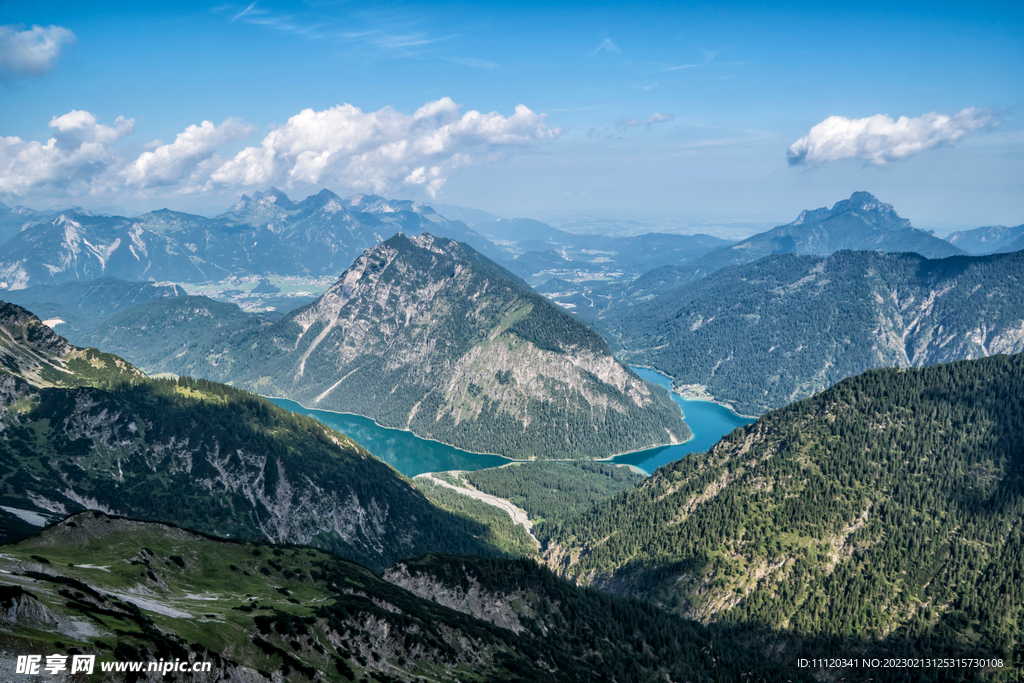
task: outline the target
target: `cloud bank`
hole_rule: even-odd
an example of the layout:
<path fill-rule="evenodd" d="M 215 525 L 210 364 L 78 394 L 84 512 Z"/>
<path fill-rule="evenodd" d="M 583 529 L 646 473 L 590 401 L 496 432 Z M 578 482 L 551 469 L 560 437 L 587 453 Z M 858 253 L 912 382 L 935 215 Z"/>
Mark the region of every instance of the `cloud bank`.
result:
<path fill-rule="evenodd" d="M 119 160 L 115 144 L 119 139 L 131 133 L 134 126 L 134 119 L 117 118 L 113 127 L 98 124 L 95 116 L 87 111 L 73 110 L 60 117 L 54 117 L 49 124 L 54 134 L 45 144 L 35 141 L 25 141 L 15 136 L 0 138 L 0 193 L 22 197 L 29 190 L 42 187 L 95 192 L 105 183 L 107 170 Z"/>
<path fill-rule="evenodd" d="M 911 118 L 904 116 L 896 120 L 882 114 L 860 119 L 851 119 L 833 115 L 813 127 L 808 134 L 791 145 L 786 154 L 790 165 L 812 165 L 849 158 L 858 158 L 878 166 L 884 166 L 930 148 L 954 143 L 973 131 L 998 125 L 999 121 L 995 114 L 986 109 L 967 108 L 950 117 L 934 112 Z"/>
<path fill-rule="evenodd" d="M 138 156 L 130 156 L 115 144 L 133 131 L 134 119 L 118 118 L 112 127 L 100 124 L 91 112 L 75 110 L 50 122 L 54 135 L 44 143 L 0 136 L 0 194 L 20 197 L 32 192 L 60 191 L 66 194 L 103 194 L 131 189 L 142 192 L 158 188 L 181 193 L 197 193 L 278 185 L 286 188 L 330 185 L 377 192 L 417 186 L 433 196 L 460 167 L 496 160 L 506 153 L 559 137 L 561 129 L 547 128 L 545 117 L 520 104 L 510 116 L 472 110 L 465 113 L 449 97 L 428 103 L 409 115 L 388 107 L 368 113 L 348 103 L 320 111 L 304 110 L 264 137 L 259 146 L 247 147 L 228 159 L 217 155 L 218 147 L 251 134 L 256 128 L 240 119 L 231 117 L 218 126 L 209 121 L 187 127 L 172 143 L 153 142 Z"/>
<path fill-rule="evenodd" d="M 203 121 L 199 126 L 193 125 L 177 136 L 175 142 L 158 146 L 152 151 L 143 153 L 126 167 L 122 174 L 127 184 L 140 189 L 151 187 L 177 184 L 185 175 L 194 171 L 198 163 L 212 156 L 219 145 L 248 136 L 256 129 L 240 119 L 230 118 L 217 127 L 211 121 Z"/>
<path fill-rule="evenodd" d="M 0 79 L 5 80 L 42 75 L 54 67 L 63 47 L 76 42 L 76 38 L 73 32 L 65 28 L 53 25 L 46 27 L 36 25 L 27 30 L 21 30 L 20 26 L 6 25 L 0 27 Z"/>
<path fill-rule="evenodd" d="M 289 119 L 284 126 L 269 133 L 258 147 L 247 147 L 211 174 L 207 188 L 216 186 L 243 187 L 273 184 L 282 186 L 340 184 L 357 189 L 379 192 L 399 184 L 421 186 L 433 197 L 455 170 L 506 149 L 526 147 L 558 136 L 561 130 L 547 128 L 544 114 L 535 113 L 525 106 L 518 104 L 513 115 L 504 117 L 495 112 L 484 114 L 474 110 L 460 115 L 458 105 L 447 97 L 427 104 L 408 116 L 388 107 L 367 113 L 350 104 L 339 105 L 323 111 L 305 110 Z"/>

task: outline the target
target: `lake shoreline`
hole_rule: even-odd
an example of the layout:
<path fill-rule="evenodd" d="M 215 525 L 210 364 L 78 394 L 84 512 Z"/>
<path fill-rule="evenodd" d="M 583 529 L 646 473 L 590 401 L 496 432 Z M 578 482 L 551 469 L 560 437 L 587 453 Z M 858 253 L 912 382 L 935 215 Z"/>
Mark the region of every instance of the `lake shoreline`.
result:
<path fill-rule="evenodd" d="M 637 365 L 630 364 L 630 368 L 641 368 L 655 372 L 667 378 L 671 387 L 670 392 L 690 401 L 701 401 L 713 403 L 720 406 L 728 409 L 740 417 L 753 420 L 757 420 L 760 416 L 747 415 L 739 413 L 732 404 L 717 398 L 705 390 L 702 392 L 687 392 L 682 389 L 676 389 L 674 385 L 675 378 L 660 370 L 651 366 Z M 694 385 L 683 385 L 686 386 L 696 386 Z"/>
<path fill-rule="evenodd" d="M 424 437 L 407 428 L 399 428 L 389 427 L 381 424 L 374 418 L 356 413 L 318 408 L 310 408 L 298 401 L 287 397 L 273 396 L 258 394 L 263 398 L 273 401 L 278 400 L 290 401 L 309 411 L 319 411 L 339 415 L 356 417 L 369 420 L 380 429 L 401 432 L 409 434 L 420 440 L 439 444 L 472 455 L 497 457 L 508 461 L 506 464 L 534 462 L 568 462 L 583 461 L 606 462 L 618 457 L 626 456 L 644 451 L 683 445 L 694 439 L 692 428 L 690 438 L 680 442 L 646 446 L 602 457 L 560 458 L 544 458 L 536 457 L 516 458 L 495 453 L 469 451 L 458 446 L 428 437 Z"/>

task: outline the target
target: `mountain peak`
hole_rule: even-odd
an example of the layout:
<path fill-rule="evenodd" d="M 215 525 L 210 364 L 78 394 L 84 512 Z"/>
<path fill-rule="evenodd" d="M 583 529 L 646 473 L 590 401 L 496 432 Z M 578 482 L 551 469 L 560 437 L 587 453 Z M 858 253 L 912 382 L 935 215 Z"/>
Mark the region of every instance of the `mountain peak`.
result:
<path fill-rule="evenodd" d="M 245 211 L 255 200 L 251 197 L 245 194 L 243 194 L 237 203 L 231 208 L 230 213 L 239 214 Z M 259 192 L 255 193 L 257 199 L 261 196 Z"/>
<path fill-rule="evenodd" d="M 287 208 L 291 206 L 292 202 L 284 192 L 274 187 L 272 187 L 265 192 L 256 192 L 253 196 L 253 201 L 271 203 L 283 208 Z"/>
<path fill-rule="evenodd" d="M 905 222 L 909 228 L 909 221 L 900 217 L 891 204 L 884 203 L 868 192 L 864 191 L 853 192 L 850 198 L 836 203 L 828 214 L 832 217 L 848 211 L 870 211 L 880 213 L 886 218 L 896 221 Z"/>
<path fill-rule="evenodd" d="M 336 204 L 339 211 L 342 207 L 342 200 L 337 194 L 325 188 L 315 195 L 311 195 L 301 202 L 303 205 L 319 207 L 331 204 Z"/>
<path fill-rule="evenodd" d="M 352 207 L 356 208 L 363 211 L 374 208 L 378 208 L 382 206 L 387 207 L 387 200 L 378 195 L 372 194 L 369 195 L 360 193 L 346 198 L 345 202 Z"/>
<path fill-rule="evenodd" d="M 910 222 L 900 216 L 891 205 L 880 201 L 871 193 L 864 191 L 857 191 L 852 194 L 850 198 L 835 203 L 831 209 L 824 207 L 811 210 L 804 210 L 791 225 L 796 226 L 808 223 L 819 222 L 852 211 L 875 213 L 885 221 L 894 224 L 893 228 L 911 228 Z"/>

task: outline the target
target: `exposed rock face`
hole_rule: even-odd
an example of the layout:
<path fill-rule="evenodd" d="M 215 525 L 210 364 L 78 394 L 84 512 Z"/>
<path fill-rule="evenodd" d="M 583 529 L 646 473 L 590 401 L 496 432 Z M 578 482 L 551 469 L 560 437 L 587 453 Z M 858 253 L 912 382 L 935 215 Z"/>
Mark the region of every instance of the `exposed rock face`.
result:
<path fill-rule="evenodd" d="M 411 572 L 405 563 L 400 563 L 385 571 L 383 578 L 387 581 L 407 590 L 414 594 L 460 612 L 468 614 L 519 634 L 525 628 L 520 619 L 521 615 L 512 604 L 517 600 L 522 601 L 526 596 L 526 591 L 520 590 L 509 593 L 486 590 L 474 576 L 469 575 L 463 583 L 444 582 L 427 572 Z M 524 604 L 520 604 L 520 610 L 527 609 Z"/>
<path fill-rule="evenodd" d="M 285 396 L 314 407 L 369 415 L 386 426 L 411 429 L 415 433 L 476 451 L 495 452 L 517 457 L 594 457 L 681 441 L 690 436 L 678 410 L 664 394 L 615 360 L 597 334 L 528 289 L 517 278 L 465 245 L 426 234 L 415 237 L 396 236 L 362 255 L 320 299 L 257 334 L 232 342 L 227 361 L 209 369 L 212 375 L 259 392 Z"/>

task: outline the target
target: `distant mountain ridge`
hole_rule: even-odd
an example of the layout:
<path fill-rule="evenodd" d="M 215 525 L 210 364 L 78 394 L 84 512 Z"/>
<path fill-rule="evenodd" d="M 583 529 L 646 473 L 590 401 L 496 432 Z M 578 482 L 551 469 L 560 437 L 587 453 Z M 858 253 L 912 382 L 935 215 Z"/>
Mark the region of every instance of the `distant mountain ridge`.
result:
<path fill-rule="evenodd" d="M 92 331 L 85 341 L 114 349 L 149 369 L 210 377 L 264 394 L 290 398 L 310 407 L 368 415 L 387 427 L 401 428 L 469 450 L 519 457 L 597 457 L 685 440 L 690 434 L 676 405 L 658 388 L 648 384 L 614 359 L 602 337 L 529 289 L 520 279 L 466 245 L 425 234 L 412 237 L 398 235 L 365 252 L 321 298 L 272 324 L 241 317 L 199 298 L 156 301 L 129 309 Z"/>
<path fill-rule="evenodd" d="M 708 238 L 702 243 L 696 242 L 684 251 L 669 243 L 669 238 L 684 236 L 662 235 L 637 236 L 636 252 L 647 266 L 629 281 L 579 283 L 574 287 L 544 286 L 554 300 L 565 305 L 582 318 L 602 327 L 624 311 L 685 284 L 698 281 L 724 268 L 753 262 L 775 254 L 791 254 L 828 256 L 842 250 L 873 251 L 892 253 L 913 252 L 932 259 L 967 254 L 962 249 L 927 232 L 915 228 L 890 205 L 865 192 L 854 192 L 850 198 L 835 203 L 831 209 L 825 207 L 802 211 L 794 221 L 731 244 L 713 244 L 708 236 L 695 235 L 690 238 Z"/>
<path fill-rule="evenodd" d="M 728 266 L 752 262 L 769 255 L 785 253 L 826 256 L 841 250 L 878 251 L 890 253 L 913 252 L 928 258 L 942 258 L 958 255 L 967 255 L 965 251 L 929 233 L 912 227 L 909 220 L 902 218 L 891 205 L 880 201 L 869 192 L 853 192 L 850 199 L 837 202 L 830 210 L 826 207 L 802 211 L 795 221 L 755 235 L 740 242 L 711 252 L 682 266 L 671 267 L 671 284 L 676 285 L 695 280 Z"/>
<path fill-rule="evenodd" d="M 399 232 L 417 234 L 427 230 L 474 244 L 483 252 L 495 254 L 497 247 L 462 223 L 445 219 L 424 203 L 387 199 L 374 195 L 357 195 L 344 199 L 327 190 L 295 202 L 275 188 L 243 197 L 230 212 L 211 218 L 162 209 L 133 218 L 98 216 L 71 210 L 40 219 L 38 211 L 11 233 L 0 256 L 0 291 L 109 276 L 132 281 L 147 280 L 185 282 L 219 281 L 233 275 L 333 276 L 343 271 L 360 253 Z M 8 223 L 13 210 L 2 213 Z"/>
<path fill-rule="evenodd" d="M 43 319 L 57 319 L 64 322 L 58 324 L 62 336 L 93 326 L 119 312 L 136 304 L 156 298 L 186 296 L 185 290 L 178 285 L 141 282 L 129 282 L 109 277 L 94 280 L 74 281 L 56 285 L 45 285 L 3 292 L 2 298 L 30 310 Z"/>
<path fill-rule="evenodd" d="M 757 414 L 813 394 L 845 378 L 879 366 L 908 367 L 1024 351 L 1024 291 L 1019 284 L 1024 268 L 1024 252 L 976 257 L 967 256 L 930 260 L 917 255 L 842 251 L 827 257 L 787 254 L 772 255 L 755 262 L 723 269 L 623 311 L 608 321 L 628 350 L 625 357 L 671 375 L 677 385 L 703 385 L 712 395 L 734 404 L 741 413 Z"/>
<path fill-rule="evenodd" d="M 1013 227 L 1007 227 L 1002 225 L 982 227 L 971 230 L 954 232 L 947 236 L 948 241 L 972 254 L 979 255 L 991 253 L 1002 253 L 1024 249 L 1024 241 L 1018 240 L 1024 233 L 1024 224 Z M 1013 246 L 1016 239 L 1019 246 Z"/>
<path fill-rule="evenodd" d="M 1012 241 L 1006 244 L 999 249 L 998 249 L 996 253 L 1009 253 L 1024 250 L 1024 232 Z"/>

